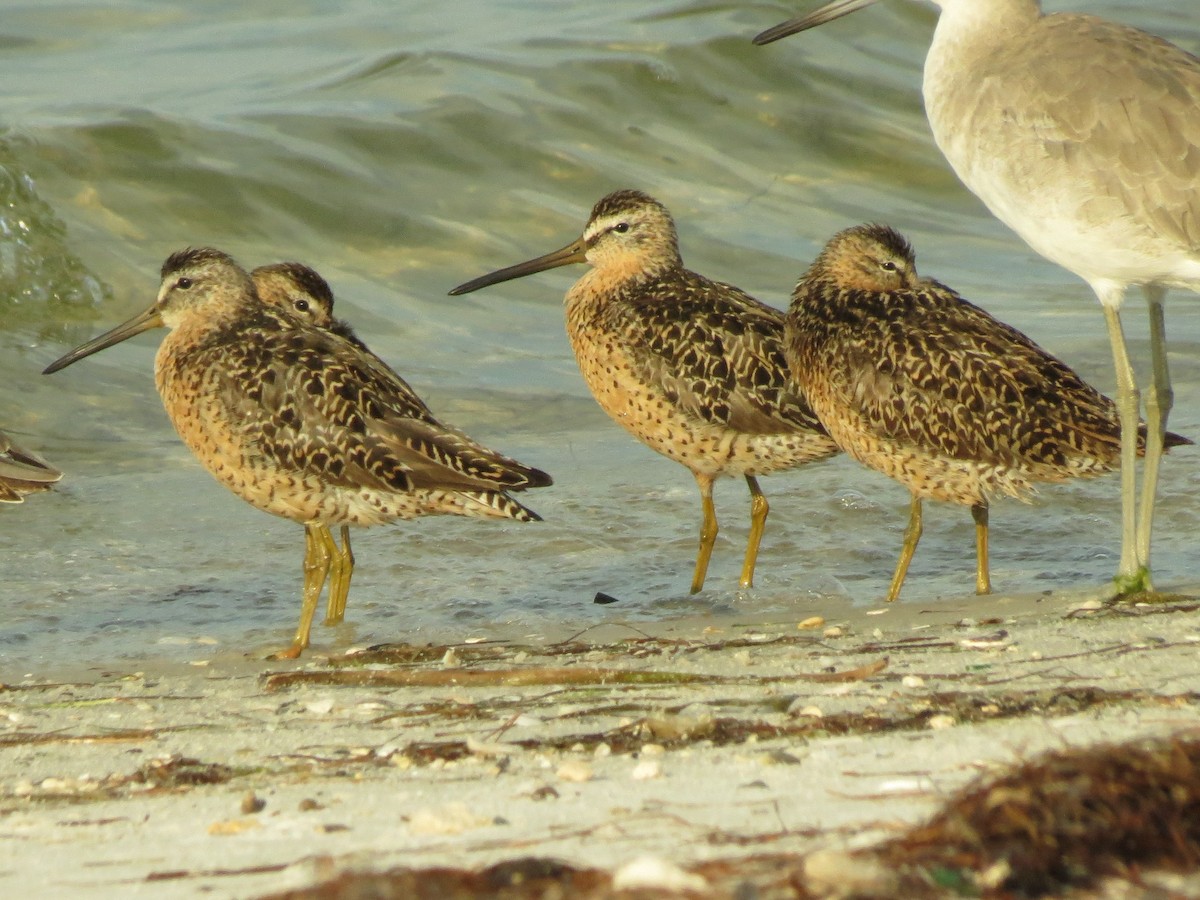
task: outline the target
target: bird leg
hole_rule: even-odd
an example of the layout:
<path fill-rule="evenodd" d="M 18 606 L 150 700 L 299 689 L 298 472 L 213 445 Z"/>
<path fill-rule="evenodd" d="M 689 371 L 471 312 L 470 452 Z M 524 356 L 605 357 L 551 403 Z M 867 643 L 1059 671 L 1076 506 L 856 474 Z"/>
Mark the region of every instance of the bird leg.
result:
<path fill-rule="evenodd" d="M 298 629 L 290 647 L 275 654 L 274 659 L 296 659 L 308 645 L 312 622 L 324 582 L 329 571 L 332 557 L 337 548 L 327 527 L 319 524 L 310 523 L 305 526 L 306 547 L 303 567 L 304 577 L 302 608 Z M 329 545 L 333 545 L 332 553 Z"/>
<path fill-rule="evenodd" d="M 988 543 L 988 521 L 989 509 L 986 503 L 972 505 L 971 511 L 976 528 L 976 550 L 977 558 L 976 591 L 978 595 L 991 594 L 989 570 Z"/>
<path fill-rule="evenodd" d="M 1173 405 L 1173 391 L 1171 385 L 1166 351 L 1164 309 L 1165 288 L 1146 286 L 1144 290 L 1149 309 L 1150 325 L 1149 331 L 1152 365 L 1152 386 L 1146 397 L 1146 415 L 1147 431 L 1137 534 L 1137 555 L 1140 566 L 1149 574 L 1152 525 L 1160 462 L 1162 456 L 1168 416 Z M 1145 589 L 1151 589 L 1148 577 Z"/>
<path fill-rule="evenodd" d="M 715 513 L 715 509 L 712 497 L 713 476 L 693 473 L 701 493 L 703 516 L 698 553 L 690 593 L 698 593 L 703 587 L 708 566 L 719 528 Z"/>
<path fill-rule="evenodd" d="M 751 527 L 739 586 L 745 588 L 752 587 L 758 552 L 769 511 L 769 505 L 754 476 L 746 475 L 745 478 L 751 494 Z"/>
<path fill-rule="evenodd" d="M 1115 400 L 1120 424 L 1121 443 L 1122 543 L 1119 569 L 1114 579 L 1118 595 L 1126 595 L 1147 589 L 1149 582 L 1149 571 L 1141 565 L 1136 553 L 1137 539 L 1137 487 L 1136 476 L 1137 440 L 1139 421 L 1139 393 L 1136 387 L 1133 370 L 1129 360 L 1118 308 L 1108 303 L 1102 303 L 1115 364 L 1117 388 Z"/>
<path fill-rule="evenodd" d="M 918 495 L 912 494 L 909 525 L 906 527 L 902 551 L 892 578 L 886 600 L 891 603 L 897 599 L 916 548 L 922 534 L 922 501 Z"/>
<path fill-rule="evenodd" d="M 355 559 L 351 548 L 348 524 L 341 527 L 342 547 L 333 555 L 330 577 L 330 588 L 326 616 L 324 624 L 328 626 L 340 623 L 344 620 L 344 616 Z"/>

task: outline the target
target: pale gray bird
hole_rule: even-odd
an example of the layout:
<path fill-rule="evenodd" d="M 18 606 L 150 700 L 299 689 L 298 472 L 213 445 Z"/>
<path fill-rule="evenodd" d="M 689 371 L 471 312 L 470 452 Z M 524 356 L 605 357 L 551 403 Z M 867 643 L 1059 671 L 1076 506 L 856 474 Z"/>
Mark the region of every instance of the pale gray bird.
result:
<path fill-rule="evenodd" d="M 933 137 L 962 182 L 1037 252 L 1082 277 L 1103 305 L 1115 365 L 1122 440 L 1122 552 L 1115 587 L 1120 595 L 1150 589 L 1150 537 L 1158 469 L 1172 396 L 1165 347 L 1163 301 L 1169 287 L 1200 288 L 1200 59 L 1151 34 L 1087 14 L 1043 14 L 1038 0 L 930 0 L 942 11 L 925 64 L 923 94 Z M 1140 401 L 1119 315 L 1127 287 L 1141 285 L 1149 305 L 1153 382 L 1147 394 L 1146 419 L 1148 427 L 1140 509 L 1135 474 Z M 872 5 L 877 0 L 835 0 L 808 14 L 767 30 L 754 39 L 762 45 Z"/>

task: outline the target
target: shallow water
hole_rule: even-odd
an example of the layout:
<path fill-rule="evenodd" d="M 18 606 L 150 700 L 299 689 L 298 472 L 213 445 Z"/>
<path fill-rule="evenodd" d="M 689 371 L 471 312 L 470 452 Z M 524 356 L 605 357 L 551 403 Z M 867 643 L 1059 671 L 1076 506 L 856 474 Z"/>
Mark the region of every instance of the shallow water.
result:
<path fill-rule="evenodd" d="M 903 488 L 842 458 L 763 481 L 773 507 L 754 591 L 736 590 L 749 508 L 743 484 L 727 480 L 716 493 L 723 529 L 704 594 L 687 597 L 700 510 L 690 475 L 627 437 L 591 401 L 562 329 L 561 295 L 579 271 L 559 270 L 457 299 L 445 290 L 469 277 L 561 246 L 578 234 L 595 199 L 618 186 L 650 191 L 676 214 L 686 263 L 780 306 L 813 253 L 835 230 L 865 220 L 888 221 L 914 241 L 920 267 L 1034 337 L 1106 391 L 1113 383 L 1101 314 L 1084 284 L 1030 252 L 960 186 L 930 141 L 919 98 L 920 68 L 935 17 L 931 6 L 891 3 L 764 49 L 748 39 L 802 8 L 799 4 L 667 3 L 544 4 L 531 0 L 439 4 L 224 2 L 185 5 L 127 2 L 6 5 L 0 29 L 0 235 L 0 425 L 68 472 L 58 491 L 0 511 L 0 589 L 7 611 L 0 626 L 0 680 L 53 671 L 62 660 L 135 663 L 149 655 L 203 658 L 216 646 L 257 652 L 287 642 L 298 614 L 302 529 L 254 510 L 215 484 L 177 440 L 152 387 L 152 356 L 161 335 L 142 336 L 47 379 L 39 370 L 73 345 L 123 320 L 152 300 L 161 259 L 182 245 L 219 245 L 250 266 L 289 257 L 317 266 L 338 292 L 340 312 L 450 423 L 555 476 L 556 485 L 526 498 L 548 521 L 536 526 L 435 518 L 356 533 L 357 569 L 346 626 L 313 632 L 318 649 L 389 640 L 449 639 L 710 612 L 749 620 L 837 613 L 881 599 L 898 549 L 909 501 Z M 1118 483 L 1114 477 L 1045 490 L 1031 506 L 1002 501 L 993 508 L 993 581 L 999 591 L 1032 591 L 1105 581 L 1116 567 Z M 904 597 L 910 603 L 962 596 L 973 588 L 972 524 L 965 511 L 934 503 Z M 1194 577 L 1200 476 L 1195 450 L 1181 449 L 1165 465 L 1154 562 L 1161 585 Z M 1181 293 L 1167 311 L 1177 403 L 1172 429 L 1200 436 L 1200 305 Z M 1146 28 L 1200 51 L 1200 29 L 1190 0 L 1107 1 L 1086 8 Z M 1142 304 L 1132 301 L 1126 323 L 1141 372 L 1147 356 Z M 593 605 L 598 590 L 621 602 Z"/>

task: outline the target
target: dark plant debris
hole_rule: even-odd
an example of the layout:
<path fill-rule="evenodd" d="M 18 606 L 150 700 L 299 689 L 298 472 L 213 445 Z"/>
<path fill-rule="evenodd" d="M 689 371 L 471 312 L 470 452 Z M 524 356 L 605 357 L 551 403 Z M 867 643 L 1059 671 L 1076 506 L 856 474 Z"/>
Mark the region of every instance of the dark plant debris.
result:
<path fill-rule="evenodd" d="M 959 896 L 994 898 L 1077 896 L 1108 877 L 1129 888 L 1106 896 L 1165 897 L 1170 895 L 1142 887 L 1146 872 L 1194 872 L 1200 868 L 1200 741 L 1175 738 L 1057 751 L 1020 764 L 997 776 L 983 776 L 954 795 L 928 821 L 889 841 L 853 854 L 849 863 L 882 873 L 878 883 L 842 884 L 837 896 L 866 898 L 903 897 L 914 900 Z M 476 871 L 443 867 L 428 869 L 401 868 L 379 873 L 343 873 L 315 887 L 273 894 L 262 900 L 386 900 L 390 898 L 501 898 L 505 900 L 593 900 L 686 897 L 692 894 L 651 889 L 615 890 L 610 873 L 543 858 L 519 858 Z M 768 854 L 745 858 L 707 861 L 688 867 L 708 883 L 706 897 L 804 900 L 819 896 L 806 881 L 805 858 L 791 854 Z"/>
<path fill-rule="evenodd" d="M 1135 879 L 1140 870 L 1195 871 L 1200 868 L 1200 740 L 1175 738 L 1057 751 L 1035 758 L 998 777 L 982 777 L 958 792 L 928 821 L 870 853 L 904 878 L 906 896 L 930 896 L 928 885 L 954 877 L 981 897 L 1041 897 L 1058 894 L 1067 887 L 1089 887 L 1106 875 Z"/>

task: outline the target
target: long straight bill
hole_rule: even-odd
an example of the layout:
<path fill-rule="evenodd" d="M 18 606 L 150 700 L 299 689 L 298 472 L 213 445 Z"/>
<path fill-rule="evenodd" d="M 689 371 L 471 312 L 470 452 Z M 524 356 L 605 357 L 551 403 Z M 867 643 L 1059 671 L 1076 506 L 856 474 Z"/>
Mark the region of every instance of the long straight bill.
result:
<path fill-rule="evenodd" d="M 162 326 L 163 322 L 157 306 L 152 306 L 126 322 L 72 350 L 45 368 L 42 374 L 51 374 L 64 368 L 85 357 L 125 340 L 149 329 Z"/>
<path fill-rule="evenodd" d="M 581 238 L 565 247 L 534 259 L 495 271 L 462 284 L 450 290 L 449 294 L 454 296 L 469 293 L 484 287 L 554 268 L 586 261 L 586 244 Z"/>
<path fill-rule="evenodd" d="M 757 45 L 764 45 L 837 19 L 874 4 L 878 0 L 833 0 L 809 14 L 792 19 L 766 30 L 757 35 L 752 41 Z"/>

